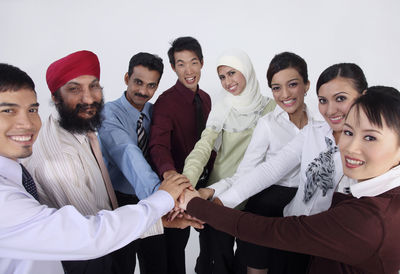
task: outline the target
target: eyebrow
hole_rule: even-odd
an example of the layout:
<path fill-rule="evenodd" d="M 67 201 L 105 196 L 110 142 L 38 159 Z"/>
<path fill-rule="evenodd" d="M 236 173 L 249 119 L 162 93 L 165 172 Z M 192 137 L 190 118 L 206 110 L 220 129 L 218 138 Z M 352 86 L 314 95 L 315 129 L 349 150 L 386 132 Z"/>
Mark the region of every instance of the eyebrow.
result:
<path fill-rule="evenodd" d="M 381 135 L 383 135 L 380 131 L 372 129 L 364 129 L 361 131 L 366 132 L 373 132 L 377 133 Z M 352 129 L 354 128 L 347 123 L 344 123 L 344 126 L 346 126 Z"/>
<path fill-rule="evenodd" d="M 192 58 L 189 62 L 191 62 L 195 60 L 199 60 L 198 61 L 200 60 L 196 57 Z M 185 63 L 184 62 L 184 60 L 180 59 L 176 60 L 176 63 L 181 62 Z"/>
<path fill-rule="evenodd" d="M 78 85 L 82 85 L 82 84 L 77 82 L 71 81 L 67 82 L 65 85 L 71 84 Z M 99 79 L 95 78 L 92 82 L 89 83 L 91 84 L 95 82 L 99 82 Z"/>
<path fill-rule="evenodd" d="M 0 107 L 16 107 L 20 105 L 13 103 L 0 103 Z"/>
<path fill-rule="evenodd" d="M 350 94 L 348 92 L 342 91 L 337 93 L 336 93 L 332 96 L 336 96 L 339 95 L 343 93 L 346 94 Z"/>
<path fill-rule="evenodd" d="M 14 103 L 0 103 L 0 107 L 19 107 L 19 105 Z M 39 107 L 40 104 L 38 103 L 34 103 L 29 106 L 31 107 Z"/>

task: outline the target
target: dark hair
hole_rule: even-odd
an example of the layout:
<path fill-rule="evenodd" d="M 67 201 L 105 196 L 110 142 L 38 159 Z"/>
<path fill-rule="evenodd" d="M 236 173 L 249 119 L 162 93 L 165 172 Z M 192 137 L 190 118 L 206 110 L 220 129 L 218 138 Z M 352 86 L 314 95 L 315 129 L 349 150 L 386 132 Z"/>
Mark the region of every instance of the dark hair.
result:
<path fill-rule="evenodd" d="M 129 78 L 131 76 L 133 72 L 133 68 L 140 65 L 149 69 L 150 70 L 154 70 L 160 73 L 159 82 L 162 76 L 164 67 L 162 57 L 161 59 L 158 55 L 142 52 L 140 52 L 131 57 L 128 68 L 128 74 Z"/>
<path fill-rule="evenodd" d="M 175 67 L 175 60 L 174 53 L 182 51 L 187 50 L 194 52 L 198 58 L 201 63 L 203 62 L 203 56 L 201 47 L 199 43 L 195 38 L 187 36 L 188 37 L 180 37 L 174 40 L 171 44 L 171 46 L 168 52 L 169 61 L 172 66 Z"/>
<path fill-rule="evenodd" d="M 316 86 L 317 95 L 320 87 L 324 84 L 334 79 L 339 77 L 348 78 L 353 83 L 353 87 L 360 93 L 367 89 L 368 85 L 366 78 L 361 68 L 357 65 L 353 63 L 340 63 L 331 66 L 324 70 L 319 77 Z"/>
<path fill-rule="evenodd" d="M 0 63 L 0 92 L 11 91 L 17 91 L 24 88 L 30 89 L 35 92 L 35 85 L 33 81 L 27 73 L 14 66 L 8 64 Z"/>
<path fill-rule="evenodd" d="M 289 52 L 282 52 L 282 53 L 275 55 L 271 61 L 268 68 L 267 73 L 267 77 L 268 85 L 271 89 L 271 82 L 274 75 L 280 71 L 288 68 L 292 68 L 296 69 L 299 74 L 300 74 L 302 78 L 304 83 L 306 83 L 309 81 L 308 79 L 307 64 L 303 58 L 293 53 Z"/>
<path fill-rule="evenodd" d="M 370 123 L 380 128 L 384 127 L 382 119 L 383 118 L 387 126 L 398 134 L 400 140 L 400 94 L 398 90 L 392 87 L 380 86 L 374 86 L 368 88 L 365 94 L 356 99 L 354 103 L 351 108 L 354 107 L 358 116 L 360 112 L 360 108 L 364 111 Z"/>

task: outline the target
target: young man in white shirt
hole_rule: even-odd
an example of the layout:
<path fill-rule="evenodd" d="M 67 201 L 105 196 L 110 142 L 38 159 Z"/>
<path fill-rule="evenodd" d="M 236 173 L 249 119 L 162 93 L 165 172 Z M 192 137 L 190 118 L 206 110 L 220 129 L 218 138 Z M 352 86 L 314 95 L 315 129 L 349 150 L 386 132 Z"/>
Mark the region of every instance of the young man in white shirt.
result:
<path fill-rule="evenodd" d="M 0 64 L 0 218 L 2 222 L 0 228 L 0 273 L 64 273 L 59 260 L 85 260 L 101 256 L 122 247 L 140 236 L 162 216 L 169 212 L 174 207 L 175 201 L 184 189 L 190 186 L 188 180 L 182 176 L 177 175 L 170 179 L 164 181 L 157 192 L 135 205 L 125 206 L 117 209 L 113 212 L 104 210 L 93 216 L 84 216 L 71 206 L 66 206 L 58 210 L 39 204 L 35 182 L 23 166 L 18 163 L 18 159 L 29 157 L 32 153 L 32 147 L 41 126 L 35 89 L 33 81 L 26 73 L 15 67 L 5 64 Z M 194 221 L 179 219 L 177 223 L 167 224 L 175 227 L 185 227 L 189 224 L 199 227 Z"/>

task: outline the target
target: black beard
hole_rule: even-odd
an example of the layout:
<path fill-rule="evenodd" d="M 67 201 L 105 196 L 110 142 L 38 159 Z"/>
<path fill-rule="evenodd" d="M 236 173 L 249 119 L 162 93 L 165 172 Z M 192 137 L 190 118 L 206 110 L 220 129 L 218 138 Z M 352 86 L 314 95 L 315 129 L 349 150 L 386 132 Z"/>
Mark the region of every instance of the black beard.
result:
<path fill-rule="evenodd" d="M 101 112 L 104 106 L 104 99 L 102 98 L 100 102 L 95 102 L 92 104 L 77 104 L 75 108 L 72 109 L 65 105 L 63 99 L 57 97 L 58 101 L 55 105 L 57 110 L 59 114 L 59 123 L 61 127 L 68 131 L 72 133 L 84 134 L 91 131 L 93 132 L 97 130 L 101 126 L 102 120 Z M 96 114 L 92 117 L 88 119 L 85 119 L 78 116 L 79 111 L 88 108 L 96 108 Z"/>

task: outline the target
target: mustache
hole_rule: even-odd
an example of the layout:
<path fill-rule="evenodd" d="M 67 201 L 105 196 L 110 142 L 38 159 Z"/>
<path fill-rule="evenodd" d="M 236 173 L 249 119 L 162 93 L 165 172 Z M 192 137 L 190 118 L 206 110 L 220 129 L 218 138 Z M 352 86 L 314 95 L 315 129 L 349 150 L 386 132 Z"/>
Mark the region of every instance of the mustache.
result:
<path fill-rule="evenodd" d="M 82 110 L 82 111 L 86 111 L 85 110 L 93 108 L 97 111 L 100 109 L 101 109 L 102 105 L 101 102 L 94 102 L 91 104 L 77 104 L 75 108 L 75 111 L 73 112 L 77 113 Z"/>
<path fill-rule="evenodd" d="M 137 92 L 133 95 L 144 98 L 146 99 L 150 97 L 148 95 L 144 95 L 140 93 Z"/>

